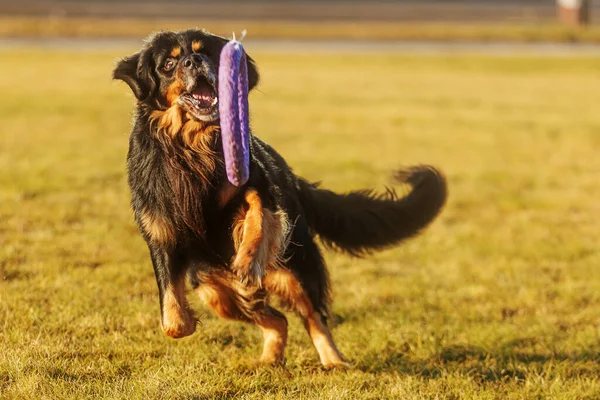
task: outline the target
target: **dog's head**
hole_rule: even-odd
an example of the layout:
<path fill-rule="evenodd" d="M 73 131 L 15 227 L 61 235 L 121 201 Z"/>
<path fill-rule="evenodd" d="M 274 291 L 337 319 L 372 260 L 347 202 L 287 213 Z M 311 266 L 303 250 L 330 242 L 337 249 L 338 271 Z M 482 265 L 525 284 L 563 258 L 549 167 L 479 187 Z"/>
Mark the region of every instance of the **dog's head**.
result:
<path fill-rule="evenodd" d="M 179 32 L 164 31 L 150 36 L 141 51 L 118 61 L 113 73 L 113 78 L 122 80 L 128 84 L 138 101 L 152 110 L 165 110 L 177 105 L 183 109 L 190 118 L 199 121 L 215 121 L 219 118 L 218 107 L 218 69 L 221 50 L 229 40 L 201 30 L 188 30 Z M 247 62 L 249 90 L 258 83 L 259 76 L 254 61 L 248 55 Z"/>

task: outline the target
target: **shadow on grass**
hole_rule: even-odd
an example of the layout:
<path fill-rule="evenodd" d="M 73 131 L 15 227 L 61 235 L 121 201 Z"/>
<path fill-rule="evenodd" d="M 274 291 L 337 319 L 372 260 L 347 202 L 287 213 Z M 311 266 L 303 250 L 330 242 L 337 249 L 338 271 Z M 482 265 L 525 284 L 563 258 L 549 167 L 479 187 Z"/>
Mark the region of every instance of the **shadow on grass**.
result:
<path fill-rule="evenodd" d="M 594 351 L 573 354 L 550 352 L 534 352 L 523 347 L 527 342 L 531 346 L 535 345 L 535 339 L 526 338 L 514 340 L 496 348 L 489 350 L 480 347 L 467 345 L 452 345 L 444 347 L 431 357 L 424 359 L 417 358 L 410 350 L 401 349 L 382 355 L 380 351 L 370 353 L 356 364 L 357 369 L 367 373 L 388 372 L 396 372 L 418 376 L 427 379 L 434 379 L 446 374 L 458 374 L 470 377 L 479 382 L 523 381 L 529 377 L 544 375 L 549 378 L 554 376 L 569 377 L 583 377 L 596 378 L 600 372 L 600 352 Z"/>

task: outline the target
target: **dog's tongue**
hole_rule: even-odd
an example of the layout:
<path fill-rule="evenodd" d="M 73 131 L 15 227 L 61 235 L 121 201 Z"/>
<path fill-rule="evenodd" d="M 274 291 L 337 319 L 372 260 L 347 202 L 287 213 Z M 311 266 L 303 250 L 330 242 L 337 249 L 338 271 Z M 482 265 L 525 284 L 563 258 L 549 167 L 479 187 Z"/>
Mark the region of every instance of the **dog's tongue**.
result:
<path fill-rule="evenodd" d="M 191 92 L 192 97 L 197 101 L 199 106 L 203 108 L 206 108 L 211 106 L 213 102 L 213 97 L 209 88 L 201 86 Z"/>

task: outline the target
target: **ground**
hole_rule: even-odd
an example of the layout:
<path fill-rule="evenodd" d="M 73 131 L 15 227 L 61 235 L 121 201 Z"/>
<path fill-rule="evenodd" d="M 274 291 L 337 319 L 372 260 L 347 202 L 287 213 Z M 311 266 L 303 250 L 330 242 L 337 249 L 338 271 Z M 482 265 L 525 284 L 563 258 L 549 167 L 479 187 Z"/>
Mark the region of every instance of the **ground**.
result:
<path fill-rule="evenodd" d="M 424 162 L 440 166 L 449 177 L 450 199 L 441 217 L 421 236 L 400 247 L 360 260 L 327 251 L 334 289 L 334 337 L 355 368 L 348 371 L 324 371 L 298 320 L 290 314 L 291 330 L 286 367 L 259 367 L 252 362 L 260 353 L 260 333 L 252 326 L 219 320 L 190 293 L 201 323 L 193 337 L 172 341 L 160 331 L 157 289 L 147 250 L 133 223 L 125 177 L 125 159 L 133 98 L 124 84 L 109 81 L 114 59 L 134 49 L 79 52 L 26 48 L 0 53 L 0 171 L 0 393 L 7 398 L 238 398 L 242 399 L 335 398 L 482 398 L 598 398 L 600 394 L 600 253 L 598 249 L 600 183 L 600 114 L 597 107 L 600 79 L 597 58 L 429 57 L 376 54 L 319 55 L 255 54 L 263 76 L 261 88 L 250 96 L 254 131 L 280 151 L 299 174 L 338 191 L 385 185 L 396 166 Z"/>

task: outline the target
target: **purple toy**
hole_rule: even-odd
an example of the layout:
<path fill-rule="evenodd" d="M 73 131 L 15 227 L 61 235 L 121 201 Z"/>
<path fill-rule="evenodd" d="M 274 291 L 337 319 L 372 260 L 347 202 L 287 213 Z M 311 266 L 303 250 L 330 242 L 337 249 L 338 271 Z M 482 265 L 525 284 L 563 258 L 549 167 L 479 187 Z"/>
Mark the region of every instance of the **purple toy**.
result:
<path fill-rule="evenodd" d="M 246 183 L 249 177 L 249 128 L 248 83 L 246 57 L 244 49 L 240 42 L 236 40 L 235 37 L 223 47 L 220 57 L 219 76 L 219 105 L 220 121 L 223 149 L 227 175 L 228 180 L 234 185 L 239 187 Z"/>

